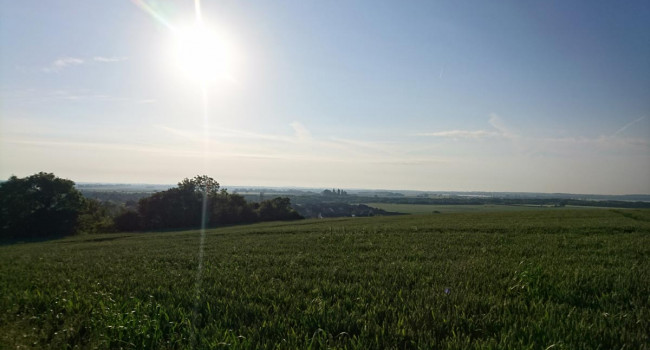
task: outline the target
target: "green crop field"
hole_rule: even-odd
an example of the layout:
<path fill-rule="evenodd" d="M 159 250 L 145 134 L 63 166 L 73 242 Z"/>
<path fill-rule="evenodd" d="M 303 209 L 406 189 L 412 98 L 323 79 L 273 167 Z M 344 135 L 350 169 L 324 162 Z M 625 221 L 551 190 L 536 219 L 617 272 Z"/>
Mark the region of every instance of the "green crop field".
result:
<path fill-rule="evenodd" d="M 315 220 L 247 225 L 207 230 L 202 261 L 199 255 L 200 235 L 198 231 L 133 234 L 88 235 L 47 242 L 0 246 L 0 348 L 5 349 L 204 349 L 219 348 L 314 349 L 337 348 L 360 349 L 442 349 L 491 348 L 514 349 L 650 349 L 650 210 L 531 210 Z"/>
<path fill-rule="evenodd" d="M 475 205 L 451 204 L 453 205 L 425 204 L 408 204 L 386 203 L 365 203 L 369 206 L 391 212 L 395 212 L 407 214 L 421 214 L 444 213 L 466 213 L 489 212 L 519 211 L 530 210 L 554 210 L 577 209 L 604 209 L 601 207 L 571 207 L 573 206 L 558 207 L 534 205 L 499 205 L 495 204 Z"/>

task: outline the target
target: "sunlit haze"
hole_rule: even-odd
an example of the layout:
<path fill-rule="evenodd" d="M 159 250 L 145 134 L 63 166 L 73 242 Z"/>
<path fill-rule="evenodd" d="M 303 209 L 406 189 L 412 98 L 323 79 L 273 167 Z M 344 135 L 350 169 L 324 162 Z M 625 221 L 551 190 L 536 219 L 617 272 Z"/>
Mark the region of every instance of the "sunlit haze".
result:
<path fill-rule="evenodd" d="M 227 185 L 477 191 L 508 191 L 616 194 L 650 194 L 650 1 L 604 2 L 578 1 L 525 2 L 517 1 L 466 2 L 446 1 L 352 1 L 348 2 L 312 1 L 203 1 L 199 21 L 193 1 L 0 1 L 0 179 L 46 171 L 78 182 L 169 183 L 204 173 Z M 203 88 L 209 107 L 204 121 Z"/>

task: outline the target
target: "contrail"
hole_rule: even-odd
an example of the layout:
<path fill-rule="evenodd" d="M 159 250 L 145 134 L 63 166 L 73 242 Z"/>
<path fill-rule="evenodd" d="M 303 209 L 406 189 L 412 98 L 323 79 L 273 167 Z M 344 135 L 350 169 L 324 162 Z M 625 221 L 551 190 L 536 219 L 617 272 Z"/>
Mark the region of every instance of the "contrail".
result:
<path fill-rule="evenodd" d="M 647 117 L 643 116 L 628 123 L 611 135 L 611 137 L 615 137 L 616 136 L 620 133 L 624 131 L 634 124 L 639 122 L 645 119 Z"/>

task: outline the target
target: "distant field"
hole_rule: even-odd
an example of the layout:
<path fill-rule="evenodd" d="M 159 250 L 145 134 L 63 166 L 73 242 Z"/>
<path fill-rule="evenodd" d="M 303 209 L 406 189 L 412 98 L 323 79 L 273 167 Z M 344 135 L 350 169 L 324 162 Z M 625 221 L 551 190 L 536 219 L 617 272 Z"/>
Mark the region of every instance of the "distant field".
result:
<path fill-rule="evenodd" d="M 198 348 L 261 349 L 459 349 L 474 348 L 541 349 L 649 348 L 650 340 L 650 210 L 551 210 L 543 210 L 315 220 L 236 226 L 208 231 L 201 272 L 199 268 L 199 235 L 198 231 L 80 236 L 56 241 L 0 246 L 0 348 L 62 349 L 66 348 L 133 349 L 193 349 Z"/>
<path fill-rule="evenodd" d="M 446 213 L 464 213 L 518 211 L 542 210 L 587 209 L 604 209 L 597 207 L 557 207 L 549 206 L 527 205 L 447 205 L 425 204 L 405 204 L 383 203 L 366 203 L 366 205 L 388 211 L 409 214 L 430 214 L 435 212 Z"/>

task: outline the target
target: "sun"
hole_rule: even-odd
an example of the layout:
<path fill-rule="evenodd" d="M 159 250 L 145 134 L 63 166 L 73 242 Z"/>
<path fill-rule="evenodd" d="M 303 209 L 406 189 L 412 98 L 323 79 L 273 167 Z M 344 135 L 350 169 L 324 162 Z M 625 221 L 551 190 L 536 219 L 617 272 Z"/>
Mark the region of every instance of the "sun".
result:
<path fill-rule="evenodd" d="M 230 69 L 231 64 L 227 44 L 214 30 L 203 23 L 196 23 L 189 26 L 174 29 L 174 52 L 175 62 L 182 75 L 202 84 L 210 84 L 223 79 L 230 79 Z"/>

